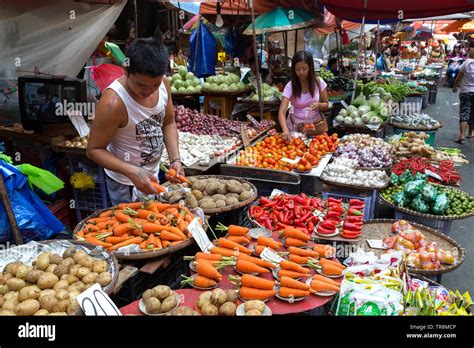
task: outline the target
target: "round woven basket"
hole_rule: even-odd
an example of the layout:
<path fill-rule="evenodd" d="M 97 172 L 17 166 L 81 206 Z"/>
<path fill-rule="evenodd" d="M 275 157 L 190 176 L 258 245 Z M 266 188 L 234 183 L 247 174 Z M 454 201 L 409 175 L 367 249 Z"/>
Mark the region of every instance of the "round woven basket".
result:
<path fill-rule="evenodd" d="M 411 268 L 407 269 L 412 273 L 431 276 L 432 275 L 447 273 L 457 269 L 464 261 L 466 250 L 461 246 L 455 240 L 436 230 L 423 225 L 412 222 L 408 222 L 414 227 L 422 232 L 426 236 L 429 241 L 435 242 L 440 249 L 447 251 L 454 249 L 457 251 L 457 261 L 452 265 L 441 265 L 441 268 L 437 270 L 427 270 Z M 383 238 L 396 235 L 392 231 L 392 224 L 398 220 L 384 219 L 377 219 L 365 221 L 362 229 L 363 233 L 363 237 L 365 240 L 374 239 L 383 239 Z M 385 253 L 387 250 L 373 249 L 366 242 L 361 246 L 367 251 L 371 251 L 379 256 Z"/>
<path fill-rule="evenodd" d="M 470 217 L 474 215 L 474 211 L 468 214 L 460 215 L 453 215 L 449 216 L 445 215 L 438 215 L 421 213 L 407 208 L 401 207 L 389 202 L 380 194 L 379 197 L 380 202 L 398 211 L 415 216 L 427 219 L 446 221 L 462 220 Z M 452 187 L 449 188 L 456 191 L 464 192 Z"/>
<path fill-rule="evenodd" d="M 427 127 L 417 127 L 409 126 L 401 124 L 395 122 L 391 122 L 390 125 L 397 128 L 409 131 L 432 131 L 437 130 L 443 127 L 444 125 L 445 124 L 441 122 L 439 126 L 429 128 Z"/>
<path fill-rule="evenodd" d="M 144 251 L 133 253 L 113 252 L 116 258 L 122 260 L 136 260 L 153 258 L 166 255 L 171 254 L 177 251 L 185 248 L 191 245 L 194 241 L 194 239 L 190 238 L 181 243 L 154 251 Z M 112 209 L 110 208 L 107 208 L 97 211 L 80 221 L 75 227 L 73 231 L 73 237 L 76 243 L 83 245 L 88 243 L 82 242 L 77 240 L 76 233 L 81 230 L 82 230 L 88 220 L 99 216 L 102 212 Z M 206 230 L 207 226 L 202 226 Z M 110 253 L 109 251 L 106 252 Z"/>
<path fill-rule="evenodd" d="M 246 180 L 241 179 L 237 177 L 226 176 L 216 175 L 201 175 L 192 177 L 202 180 L 213 178 L 217 179 L 226 180 L 235 180 L 243 184 L 248 184 L 252 188 L 253 194 L 250 198 L 237 204 L 220 208 L 205 209 L 201 208 L 206 215 L 218 214 L 221 213 L 236 210 L 248 205 L 254 201 L 257 197 L 258 191 L 254 184 Z M 168 182 L 162 185 L 166 187 L 172 184 Z"/>

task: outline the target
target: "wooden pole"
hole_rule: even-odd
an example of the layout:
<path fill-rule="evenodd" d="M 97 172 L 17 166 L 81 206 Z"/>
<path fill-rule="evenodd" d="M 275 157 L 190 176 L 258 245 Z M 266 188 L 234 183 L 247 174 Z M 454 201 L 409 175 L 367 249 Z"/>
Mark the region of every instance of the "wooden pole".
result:
<path fill-rule="evenodd" d="M 263 102 L 262 81 L 260 73 L 260 60 L 257 53 L 257 44 L 255 24 L 255 17 L 253 5 L 253 0 L 249 0 L 249 5 L 251 13 L 252 26 L 253 44 L 254 55 L 256 59 L 256 63 L 257 85 L 257 89 L 259 100 L 259 106 L 260 120 L 263 120 L 263 109 L 264 107 Z"/>
<path fill-rule="evenodd" d="M 354 100 L 356 91 L 358 75 L 359 65 L 360 67 L 360 58 L 361 42 L 361 38 L 363 34 L 364 30 L 365 21 L 365 17 L 367 5 L 367 0 L 364 0 L 364 7 L 362 21 L 360 30 L 359 41 L 358 50 L 356 60 L 356 69 L 354 77 L 353 89 L 354 89 L 352 93 L 352 101 Z"/>
<path fill-rule="evenodd" d="M 5 184 L 2 176 L 0 173 L 0 197 L 6 212 L 10 225 L 12 229 L 13 237 L 16 245 L 20 245 L 23 244 L 23 239 L 20 231 L 16 222 L 16 220 L 11 204 Z"/>

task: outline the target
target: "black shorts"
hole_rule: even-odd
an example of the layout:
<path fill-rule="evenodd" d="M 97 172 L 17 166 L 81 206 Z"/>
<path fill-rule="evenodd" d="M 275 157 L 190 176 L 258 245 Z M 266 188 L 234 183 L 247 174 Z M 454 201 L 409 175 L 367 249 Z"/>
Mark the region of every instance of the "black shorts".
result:
<path fill-rule="evenodd" d="M 469 122 L 470 124 L 474 124 L 474 92 L 470 92 L 468 93 L 461 93 L 459 94 L 460 102 L 460 122 Z"/>

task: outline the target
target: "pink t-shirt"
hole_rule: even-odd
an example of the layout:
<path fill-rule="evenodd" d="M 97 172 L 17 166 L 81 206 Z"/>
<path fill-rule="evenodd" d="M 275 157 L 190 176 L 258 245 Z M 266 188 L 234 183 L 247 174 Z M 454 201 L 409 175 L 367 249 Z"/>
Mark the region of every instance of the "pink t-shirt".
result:
<path fill-rule="evenodd" d="M 292 91 L 292 86 L 291 81 L 286 84 L 283 92 L 283 96 L 289 98 L 291 103 L 293 107 L 295 118 L 302 120 L 312 119 L 313 120 L 317 120 L 321 118 L 319 110 L 309 111 L 305 109 L 315 102 L 320 102 L 320 92 L 316 83 L 314 97 L 309 93 L 302 93 L 299 99 L 294 97 Z M 323 79 L 318 77 L 321 90 L 326 89 L 327 85 Z"/>

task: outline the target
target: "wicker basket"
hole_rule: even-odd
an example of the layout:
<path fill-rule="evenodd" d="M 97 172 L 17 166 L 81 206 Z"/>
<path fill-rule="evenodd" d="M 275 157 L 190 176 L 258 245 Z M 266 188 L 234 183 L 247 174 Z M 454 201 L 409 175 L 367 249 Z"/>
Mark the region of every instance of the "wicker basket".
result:
<path fill-rule="evenodd" d="M 457 251 L 457 262 L 452 265 L 441 265 L 441 268 L 437 270 L 427 270 L 408 268 L 408 270 L 412 273 L 430 276 L 450 272 L 458 268 L 464 261 L 466 250 L 456 242 L 456 241 L 440 232 L 431 228 L 413 222 L 409 222 L 412 226 L 418 229 L 426 236 L 428 240 L 435 242 L 442 249 L 447 251 L 455 248 Z M 372 239 L 382 239 L 391 236 L 395 236 L 391 230 L 392 224 L 398 220 L 384 219 L 376 219 L 374 220 L 365 221 L 362 230 L 362 235 L 365 240 Z M 363 243 L 363 248 L 367 251 L 371 251 L 378 255 L 385 253 L 385 250 L 377 249 L 371 249 L 367 243 Z"/>

